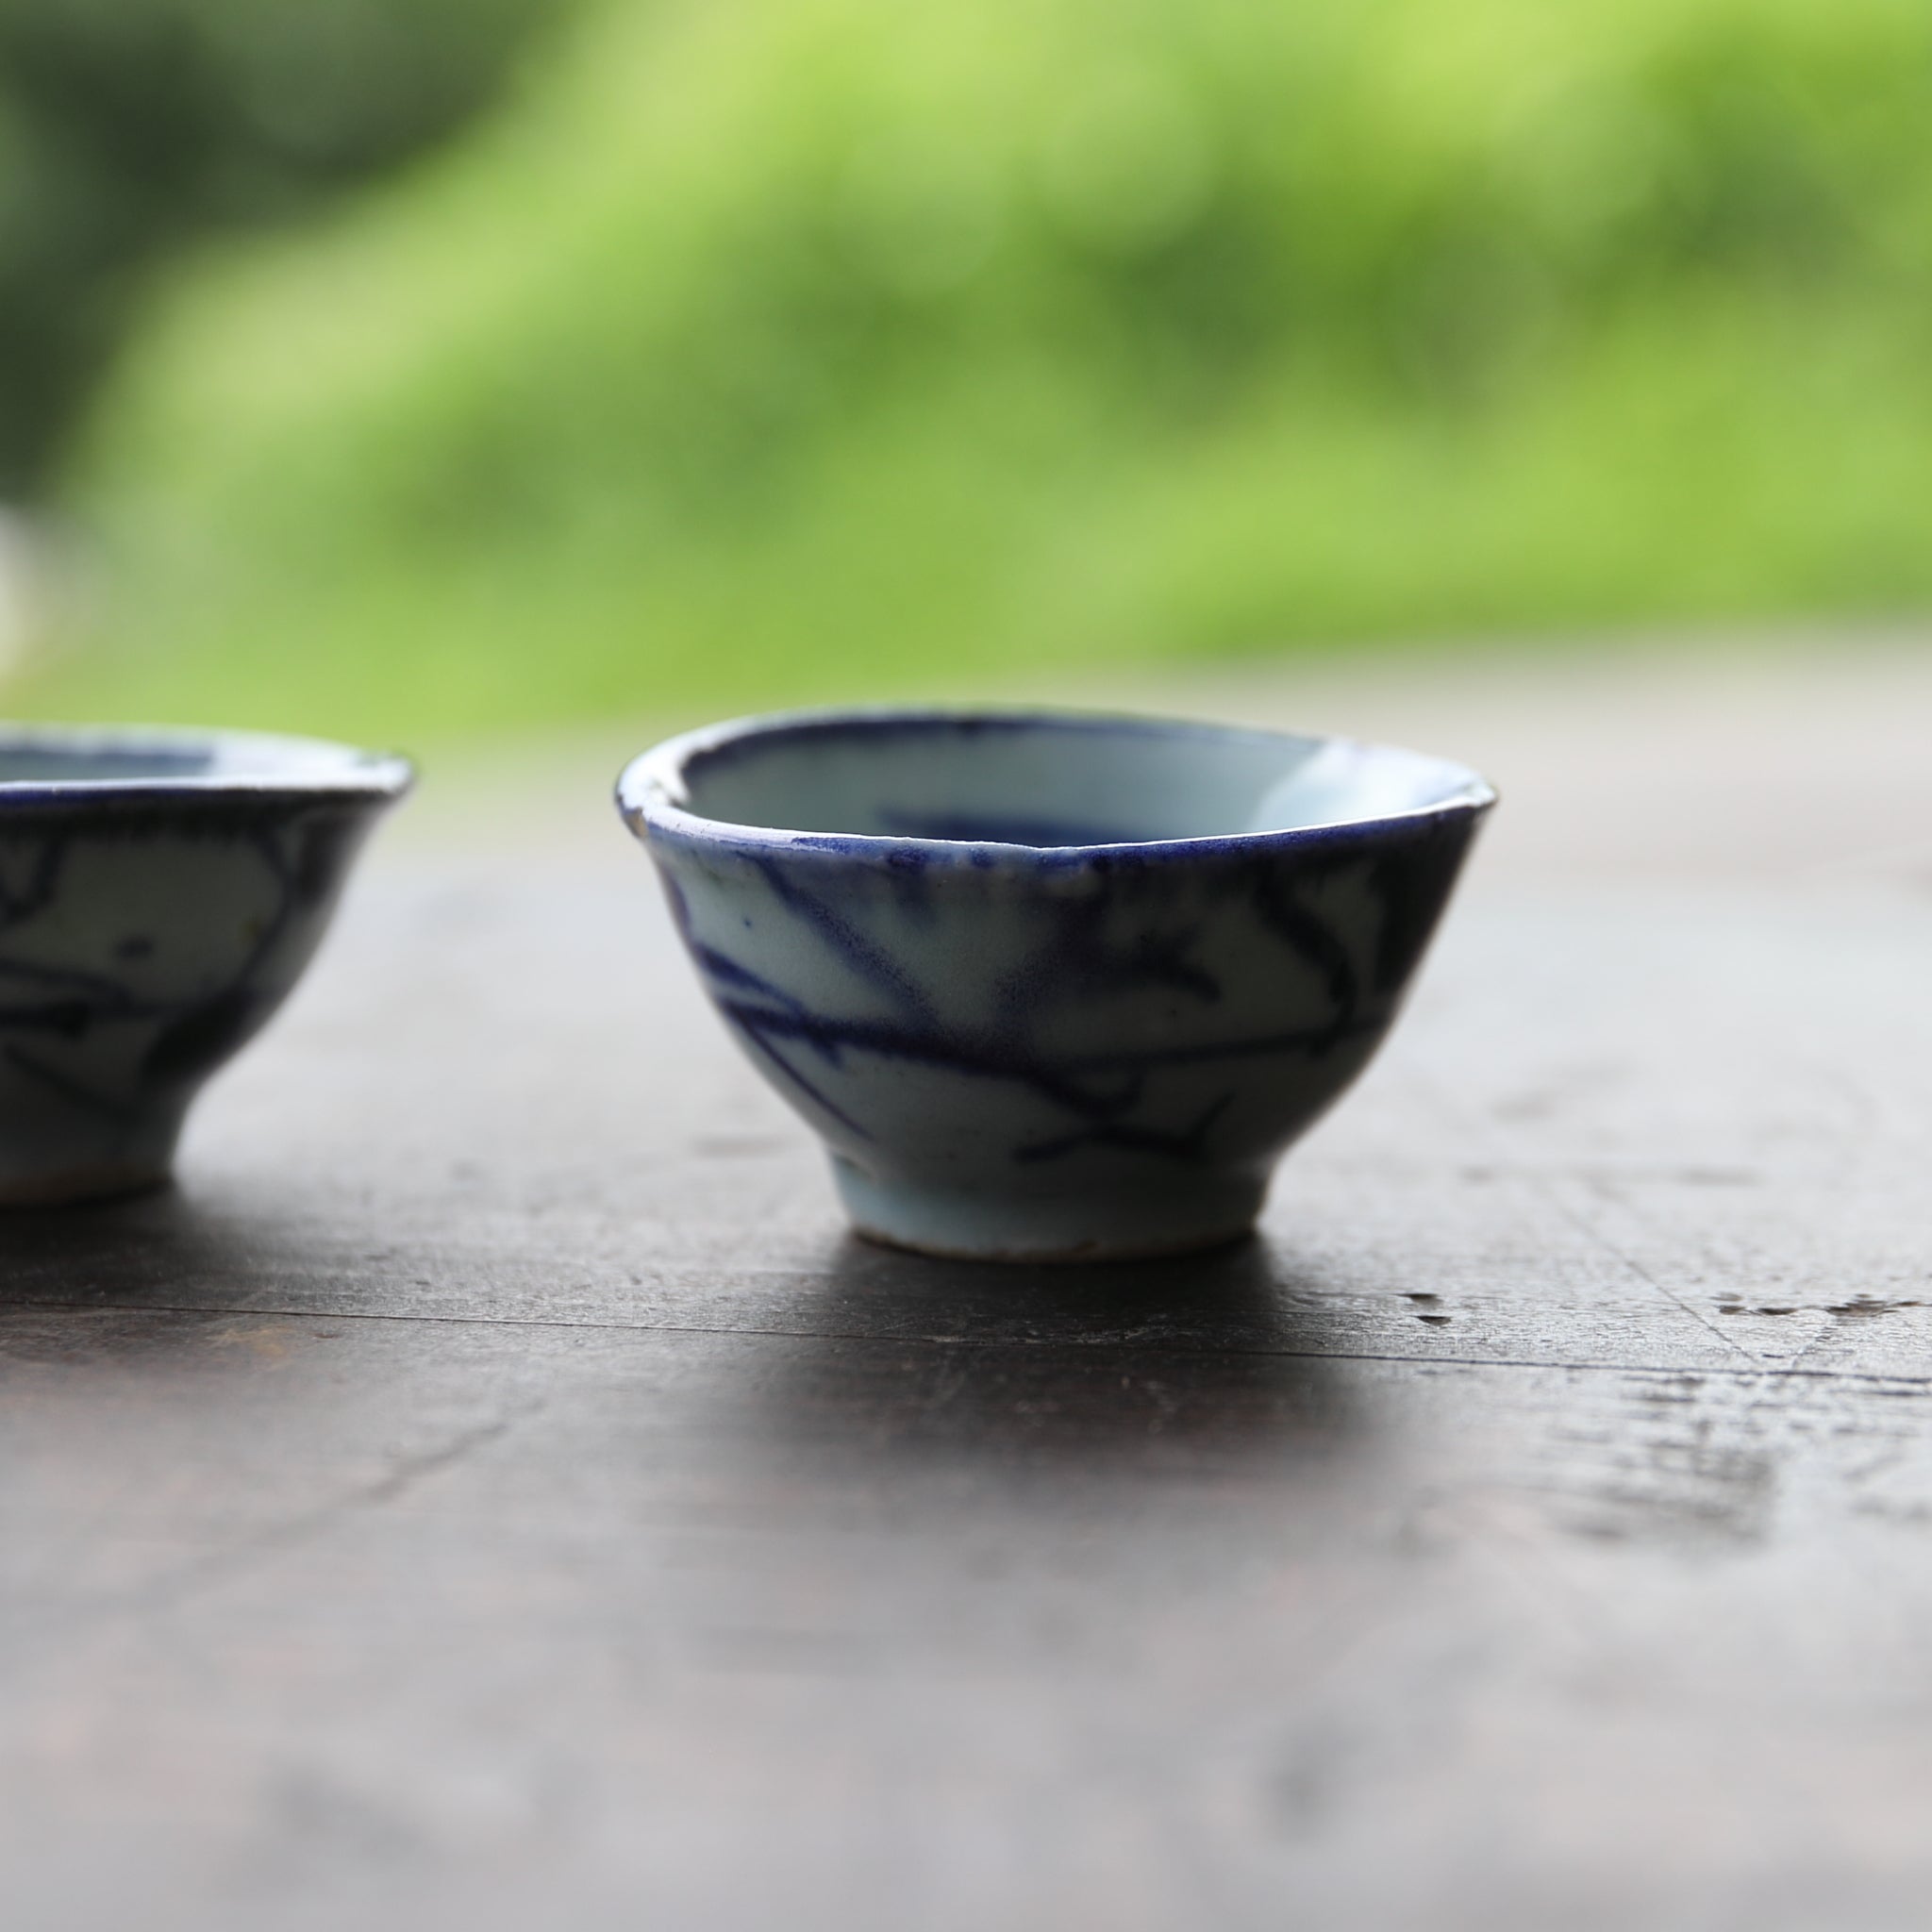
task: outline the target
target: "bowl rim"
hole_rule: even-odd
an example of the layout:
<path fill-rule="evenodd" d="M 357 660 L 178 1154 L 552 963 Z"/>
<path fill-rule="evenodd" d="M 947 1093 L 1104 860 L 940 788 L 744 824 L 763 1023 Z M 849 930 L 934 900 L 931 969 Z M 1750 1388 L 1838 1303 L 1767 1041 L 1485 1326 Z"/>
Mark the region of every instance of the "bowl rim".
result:
<path fill-rule="evenodd" d="M 814 708 L 737 717 L 675 735 L 630 759 L 615 781 L 615 804 L 627 827 L 641 840 L 695 850 L 724 847 L 747 856 L 806 855 L 918 863 L 1020 863 L 1049 870 L 1108 858 L 1132 861 L 1175 860 L 1351 842 L 1406 829 L 1480 820 L 1497 802 L 1498 792 L 1478 772 L 1457 761 L 1331 733 L 1297 732 L 1155 713 L 1026 705 L 883 705 Z M 732 743 L 858 727 L 961 725 L 995 725 L 1007 728 L 1134 730 L 1149 735 L 1255 740 L 1313 747 L 1343 746 L 1368 753 L 1397 753 L 1439 766 L 1453 787 L 1445 797 L 1425 805 L 1297 826 L 1168 839 L 1041 846 L 992 840 L 958 841 L 922 836 L 831 832 L 747 824 L 710 817 L 690 808 L 687 774 L 693 760 Z"/>
<path fill-rule="evenodd" d="M 177 753 L 219 748 L 250 760 L 251 768 L 162 774 L 0 778 L 0 812 L 24 807 L 99 801 L 165 804 L 214 797 L 233 797 L 258 801 L 339 799 L 392 804 L 412 789 L 416 774 L 411 761 L 398 755 L 370 751 L 334 741 L 290 734 L 167 725 L 72 724 L 0 721 L 0 759 L 10 751 L 42 751 L 76 758 Z"/>

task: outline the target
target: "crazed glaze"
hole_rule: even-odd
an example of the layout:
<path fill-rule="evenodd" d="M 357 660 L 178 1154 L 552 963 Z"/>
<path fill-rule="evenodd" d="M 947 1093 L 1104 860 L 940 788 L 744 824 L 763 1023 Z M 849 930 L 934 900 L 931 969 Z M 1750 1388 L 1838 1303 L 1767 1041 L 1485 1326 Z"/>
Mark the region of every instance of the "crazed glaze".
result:
<path fill-rule="evenodd" d="M 187 1107 L 204 1080 L 262 1025 L 297 979 L 322 938 L 350 864 L 376 817 L 404 794 L 411 779 L 407 764 L 309 741 L 224 734 L 0 727 L 0 1205 L 92 1199 L 165 1179 Z"/>
<path fill-rule="evenodd" d="M 1279 1153 L 1349 1085 L 1387 1032 L 1493 794 L 1472 772 L 1406 753 L 1217 726 L 1062 713 L 865 712 L 747 721 L 675 740 L 632 763 L 619 783 L 620 808 L 658 866 L 676 925 L 714 1003 L 761 1072 L 827 1142 L 844 1200 L 860 1230 L 908 1246 L 959 1255 L 1059 1258 L 1179 1251 L 1231 1238 L 1252 1224 Z"/>

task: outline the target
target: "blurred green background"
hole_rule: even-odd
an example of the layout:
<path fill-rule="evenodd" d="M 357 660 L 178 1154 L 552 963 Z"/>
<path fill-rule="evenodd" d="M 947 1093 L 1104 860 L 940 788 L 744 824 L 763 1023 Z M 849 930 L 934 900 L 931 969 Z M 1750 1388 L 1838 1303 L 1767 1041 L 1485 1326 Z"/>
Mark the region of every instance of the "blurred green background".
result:
<path fill-rule="evenodd" d="M 0 0 L 0 477 L 14 613 L 0 700 L 11 711 L 252 723 L 389 740 L 576 718 L 971 689 L 1041 667 L 1573 635 L 1631 625 L 1923 610 L 1932 599 L 1932 8 L 1912 0 Z"/>

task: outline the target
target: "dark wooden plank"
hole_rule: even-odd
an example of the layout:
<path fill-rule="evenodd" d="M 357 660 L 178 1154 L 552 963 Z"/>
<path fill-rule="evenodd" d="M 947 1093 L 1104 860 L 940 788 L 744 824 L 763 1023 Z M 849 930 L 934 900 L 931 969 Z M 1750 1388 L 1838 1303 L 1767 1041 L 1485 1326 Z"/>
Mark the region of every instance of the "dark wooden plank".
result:
<path fill-rule="evenodd" d="M 173 1195 L 0 1224 L 0 1847 L 11 1924 L 787 1924 L 800 1925 L 1918 1926 L 1932 1897 L 1932 1243 L 1923 1178 L 1932 1151 L 1932 899 L 1915 882 L 1629 887 L 1504 866 L 1476 883 L 1384 1062 L 1286 1171 L 1257 1243 L 1181 1266 L 1012 1272 L 916 1262 L 845 1239 L 813 1149 L 732 1054 L 675 956 L 640 858 L 590 815 L 487 852 L 428 843 L 382 855 L 295 1008 L 205 1101 Z"/>
<path fill-rule="evenodd" d="M 1442 1888 L 1506 1923 L 1656 1923 L 1663 1905 L 1755 1872 L 1766 1924 L 1806 1924 L 1771 1887 L 1844 1886 L 1845 1923 L 1927 1880 L 1922 1779 L 1932 1703 L 1925 1501 L 1932 1461 L 1924 1383 L 1403 1364 L 1199 1351 L 900 1341 L 36 1309 L 4 1321 L 8 1684 L 0 1845 L 43 1898 L 172 1888 L 252 1924 L 314 1882 L 336 1909 L 472 1902 L 541 1912 L 561 1884 L 575 1911 L 710 1901 L 708 1923 L 757 1923 L 783 1900 L 814 1923 L 1047 1924 L 1058 1907 L 1104 1924 L 1265 1924 L 1290 1901 L 1393 1925 L 1442 1924 Z"/>

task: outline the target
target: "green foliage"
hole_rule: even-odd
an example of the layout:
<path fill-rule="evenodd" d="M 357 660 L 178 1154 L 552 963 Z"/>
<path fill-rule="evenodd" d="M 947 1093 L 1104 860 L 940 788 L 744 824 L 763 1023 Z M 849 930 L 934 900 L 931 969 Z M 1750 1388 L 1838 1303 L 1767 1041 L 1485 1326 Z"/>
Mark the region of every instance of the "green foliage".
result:
<path fill-rule="evenodd" d="M 946 8 L 884 0 L 666 0 L 603 8 L 507 115 L 326 235 L 211 258 L 185 283 L 101 419 L 74 498 L 118 546 L 114 647 L 62 673 L 38 702 L 320 724 L 375 736 L 544 716 L 951 686 L 1041 660 L 1274 646 L 1298 640 L 1901 605 L 1932 592 L 1932 16 L 1917 0 L 984 0 Z"/>
<path fill-rule="evenodd" d="M 532 14 L 529 0 L 0 0 L 0 496 L 32 491 L 44 483 L 78 411 L 120 342 L 147 268 L 208 225 L 272 222 L 307 208 L 326 192 L 388 169 L 455 125 L 491 92 Z"/>

